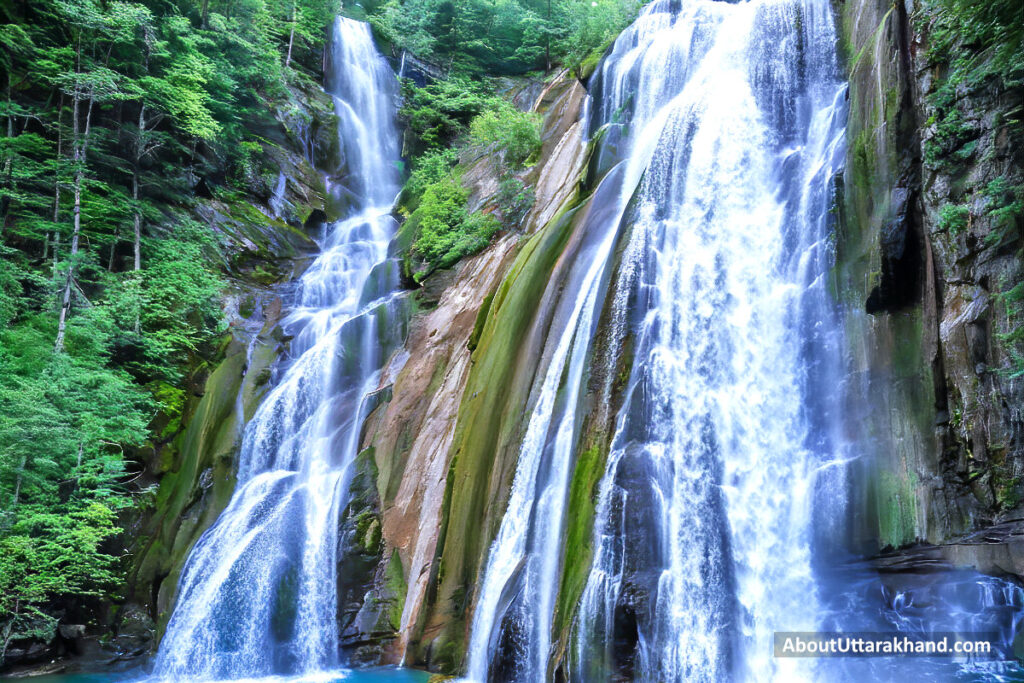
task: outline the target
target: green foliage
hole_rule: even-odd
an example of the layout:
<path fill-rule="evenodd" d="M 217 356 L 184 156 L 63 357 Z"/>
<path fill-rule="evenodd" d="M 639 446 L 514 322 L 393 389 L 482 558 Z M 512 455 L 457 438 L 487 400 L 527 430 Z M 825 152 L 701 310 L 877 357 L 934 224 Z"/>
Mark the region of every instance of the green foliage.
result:
<path fill-rule="evenodd" d="M 429 149 L 449 144 L 466 131 L 471 120 L 494 103 L 495 98 L 488 94 L 486 87 L 478 81 L 473 81 L 463 77 L 454 77 L 449 79 L 435 81 L 423 87 L 418 87 L 409 80 L 405 80 L 402 85 L 403 105 L 399 112 L 416 141 L 415 150 Z"/>
<path fill-rule="evenodd" d="M 1011 366 L 1008 373 L 1011 378 L 1017 378 L 1024 377 L 1024 282 L 1020 282 L 1014 286 L 999 293 L 994 297 L 1004 305 L 1007 318 L 1010 324 L 1010 332 L 998 335 L 998 339 L 1006 348 L 1011 360 Z"/>
<path fill-rule="evenodd" d="M 403 189 L 399 204 L 411 214 L 403 231 L 411 236 L 413 253 L 425 266 L 413 275 L 420 281 L 436 269 L 449 267 L 465 256 L 475 253 L 487 245 L 501 225 L 495 216 L 479 213 L 469 214 L 466 208 L 468 192 L 461 184 L 456 170 L 458 159 L 457 146 L 469 144 L 492 145 L 508 167 L 517 168 L 540 149 L 539 116 L 516 111 L 507 101 L 488 93 L 485 84 L 454 76 L 419 88 L 409 81 L 403 83 L 404 103 L 400 113 L 408 123 L 411 149 L 422 151 L 411 159 L 412 171 Z M 506 172 L 498 197 L 499 209 L 507 225 L 518 225 L 533 204 L 533 190 Z"/>
<path fill-rule="evenodd" d="M 468 192 L 455 177 L 448 176 L 427 187 L 416 210 L 408 219 L 415 228 L 417 237 L 412 250 L 427 263 L 427 268 L 415 274 L 418 280 L 437 269 L 450 267 L 465 256 L 473 254 L 484 248 L 500 227 L 500 223 L 491 215 L 477 212 L 470 214 L 466 208 Z"/>
<path fill-rule="evenodd" d="M 494 74 L 515 74 L 541 68 L 550 69 L 556 62 L 575 66 L 596 51 L 603 50 L 632 19 L 642 4 L 634 0 L 462 0 L 388 0 L 369 9 L 366 15 L 380 38 L 455 73 L 487 72 Z"/>
<path fill-rule="evenodd" d="M 484 247 L 501 226 L 496 215 L 467 213 L 465 203 L 468 192 L 459 185 L 456 150 L 468 144 L 487 147 L 501 159 L 497 210 L 505 227 L 518 227 L 534 203 L 534 192 L 513 174 L 535 158 L 541 147 L 539 115 L 518 111 L 509 101 L 495 95 L 487 83 L 487 76 L 524 72 L 561 63 L 589 73 L 603 51 L 635 15 L 642 3 L 631 0 L 465 0 L 389 0 L 365 3 L 349 10 L 352 15 L 369 20 L 379 38 L 424 60 L 445 75 L 421 87 L 406 79 L 402 85 L 403 105 L 399 113 L 407 127 L 406 147 L 413 169 L 400 197 L 401 208 L 411 214 L 402 231 L 412 243 L 410 256 L 420 259 L 424 266 L 413 275 L 419 280 Z"/>
<path fill-rule="evenodd" d="M 988 238 L 990 243 L 997 243 L 1001 242 L 1024 222 L 1024 185 L 1012 185 L 1003 177 L 998 177 L 987 184 L 982 190 L 982 194 L 987 200 L 986 215 L 992 219 L 994 229 Z"/>
<path fill-rule="evenodd" d="M 565 64 L 575 66 L 577 71 L 586 77 L 592 72 L 599 58 L 622 30 L 632 22 L 643 3 L 629 0 L 572 0 L 564 3 L 564 16 L 565 36 L 559 45 L 559 52 L 565 55 L 562 60 Z"/>
<path fill-rule="evenodd" d="M 514 169 L 526 164 L 540 150 L 541 142 L 539 134 L 540 118 L 537 114 L 521 112 L 505 101 L 483 112 L 472 121 L 470 134 L 473 143 L 481 145 L 495 145 L 505 164 Z"/>
<path fill-rule="evenodd" d="M 449 175 L 459 159 L 457 153 L 451 148 L 429 150 L 414 159 L 412 171 L 403 188 L 401 204 L 414 210 L 419 203 L 419 199 L 430 185 L 436 183 Z"/>
<path fill-rule="evenodd" d="M 1019 85 L 1024 72 L 1024 23 L 1021 19 L 1021 6 L 1017 0 L 994 0 L 982 3 L 971 0 L 933 0 L 930 4 L 937 15 L 938 20 L 932 32 L 930 52 L 933 59 L 947 56 L 952 52 L 962 52 L 954 69 L 974 68 L 994 74 L 1001 78 L 1005 86 Z M 954 49 L 958 43 L 975 49 L 966 52 Z"/>
<path fill-rule="evenodd" d="M 40 315 L 0 334 L 0 569 L 0 622 L 6 623 L 17 637 L 31 637 L 50 622 L 43 610 L 53 599 L 98 597 L 118 582 L 118 560 L 103 548 L 104 541 L 116 533 L 115 512 L 132 501 L 122 481 L 126 477 L 122 448 L 143 443 L 154 407 L 146 392 L 134 384 L 126 372 L 109 367 L 112 327 L 101 311 L 91 311 L 76 318 L 68 336 L 67 354 L 52 352 L 52 321 Z"/>
<path fill-rule="evenodd" d="M 936 111 L 929 123 L 935 125 L 934 136 L 924 144 L 925 161 L 930 165 L 955 170 L 956 164 L 970 157 L 975 151 L 975 140 L 980 133 L 965 122 L 959 104 L 961 97 L 978 89 L 987 83 L 995 83 L 1000 90 L 1011 91 L 1024 86 L 1024 27 L 1019 0 L 997 0 L 980 4 L 971 0 L 932 0 L 926 5 L 935 17 L 931 28 L 928 58 L 935 64 L 948 65 L 947 72 L 928 99 Z M 1019 95 L 1003 117 L 1011 127 L 1020 128 L 1021 103 Z"/>
<path fill-rule="evenodd" d="M 1012 145 L 1018 145 L 1024 130 L 1021 121 L 1024 86 L 1024 25 L 1020 0 L 997 0 L 981 3 L 970 0 L 929 0 L 924 7 L 926 15 L 931 18 L 928 58 L 939 70 L 935 89 L 927 98 L 935 112 L 928 123 L 934 134 L 923 146 L 925 165 L 944 171 L 961 183 L 970 164 L 965 164 L 977 151 L 977 140 L 982 132 L 968 124 L 963 100 L 982 90 L 999 93 L 999 108 L 995 113 L 998 138 L 1008 135 Z M 1024 215 L 1024 186 L 1013 186 L 1002 176 L 981 187 L 973 187 L 966 181 L 962 192 L 985 198 L 984 217 L 989 219 L 991 229 L 985 237 L 986 246 L 1001 249 L 1020 241 Z M 996 336 L 1011 359 L 1010 375 L 1024 377 L 1024 287 L 1021 283 L 1003 282 L 993 297 L 1005 307 L 1009 331 Z M 939 226 L 955 234 L 965 228 L 970 214 L 966 206 L 945 205 L 940 211 Z M 994 150 L 983 150 L 986 157 Z"/>
<path fill-rule="evenodd" d="M 324 32 L 341 5 L 338 0 L 43 0 L 0 5 L 0 275 L 0 634 L 0 662 L 10 638 L 49 637 L 57 624 L 54 614 L 84 600 L 100 600 L 122 581 L 116 514 L 136 503 L 134 450 L 147 441 L 173 438 L 185 406 L 185 373 L 212 357 L 223 325 L 218 296 L 224 282 L 220 244 L 208 223 L 195 221 L 196 210 L 209 196 L 232 196 L 245 205 L 268 171 L 270 139 L 284 139 L 273 112 L 295 109 L 290 83 L 307 87 L 319 69 Z M 65 287 L 70 295 L 63 344 L 55 345 Z M 150 434 L 150 424 L 167 425 L 161 434 Z"/>
<path fill-rule="evenodd" d="M 937 120 L 933 137 L 925 142 L 923 148 L 925 161 L 933 166 L 951 167 L 966 160 L 974 153 L 979 132 L 964 122 L 960 113 L 955 107 L 951 107 Z"/>
<path fill-rule="evenodd" d="M 937 226 L 939 230 L 947 231 L 952 235 L 956 236 L 963 232 L 967 227 L 970 215 L 969 207 L 965 205 L 944 204 L 939 211 L 938 225 Z"/>
<path fill-rule="evenodd" d="M 137 274 L 129 272 L 107 276 L 109 292 L 105 305 L 118 330 L 114 342 L 121 364 L 141 381 L 180 381 L 190 354 L 199 354 L 223 329 L 218 297 L 222 284 L 220 276 L 210 267 L 219 261 L 219 250 L 204 226 L 183 218 L 162 240 L 154 240 L 147 268 Z M 133 327 L 135 319 L 140 322 L 137 330 Z"/>

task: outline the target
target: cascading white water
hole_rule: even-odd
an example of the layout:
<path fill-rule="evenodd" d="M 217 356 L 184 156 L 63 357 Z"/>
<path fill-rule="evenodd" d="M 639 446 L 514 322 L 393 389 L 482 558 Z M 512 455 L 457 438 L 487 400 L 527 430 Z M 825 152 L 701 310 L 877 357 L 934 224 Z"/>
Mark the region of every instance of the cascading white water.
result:
<path fill-rule="evenodd" d="M 618 41 L 601 74 L 601 111 L 630 108 L 650 123 L 630 122 L 635 134 L 659 139 L 627 219 L 632 228 L 614 300 L 644 302 L 648 310 L 636 330 L 634 364 L 600 488 L 595 525 L 595 555 L 579 608 L 571 675 L 578 681 L 603 680 L 611 676 L 650 681 L 790 680 L 815 676 L 809 660 L 773 659 L 769 645 L 774 630 L 815 630 L 819 615 L 811 560 L 813 495 L 818 468 L 837 457 L 830 435 L 832 407 L 816 393 L 837 376 L 826 359 L 838 357 L 837 331 L 824 282 L 830 262 L 830 182 L 842 164 L 843 87 L 836 69 L 834 28 L 828 2 L 821 0 L 752 0 L 740 3 L 686 0 L 679 4 L 658 0 Z"/>
<path fill-rule="evenodd" d="M 633 370 L 602 483 L 595 527 L 595 558 L 579 608 L 570 672 L 576 680 L 723 680 L 775 671 L 764 638 L 785 614 L 785 627 L 813 629 L 817 613 L 811 571 L 809 502 L 816 467 L 831 456 L 827 417 L 832 411 L 821 402 L 808 410 L 808 387 L 833 372 L 822 359 L 836 354 L 835 330 L 822 277 L 828 267 L 829 190 L 842 150 L 842 86 L 837 75 L 832 17 L 826 0 L 756 0 L 735 4 L 708 0 L 656 1 L 620 36 L 590 85 L 591 129 L 610 126 L 597 153 L 616 164 L 597 187 L 582 229 L 590 246 L 578 253 L 544 352 L 549 364 L 540 376 L 506 514 L 489 554 L 473 617 L 468 679 L 534 681 L 547 679 L 552 617 L 562 561 L 560 546 L 593 327 L 606 295 L 612 297 L 614 326 L 639 317 Z M 623 239 L 621 262 L 608 292 L 615 244 Z"/>
<path fill-rule="evenodd" d="M 586 266 L 573 276 L 580 289 L 566 288 L 581 295 L 576 299 L 566 298 L 562 304 L 574 303 L 561 333 L 548 338 L 555 346 L 522 446 L 507 510 L 491 550 L 472 626 L 469 678 L 478 681 L 487 680 L 496 627 L 500 629 L 502 596 L 512 590 L 528 597 L 517 614 L 509 613 L 517 622 L 514 646 L 519 653 L 517 680 L 538 680 L 543 677 L 550 643 L 551 617 L 558 583 L 560 539 L 564 522 L 564 506 L 577 428 L 576 407 L 599 298 L 601 277 L 615 234 L 611 230 L 593 249 L 593 260 L 580 258 Z M 559 397 L 562 388 L 568 393 Z"/>
<path fill-rule="evenodd" d="M 338 17 L 325 61 L 326 90 L 333 95 L 339 120 L 340 161 L 326 183 L 335 200 L 348 208 L 349 217 L 325 227 L 321 253 L 301 278 L 294 308 L 281 327 L 292 337 L 287 358 L 277 369 L 279 380 L 245 427 L 240 453 L 237 488 L 226 510 L 194 546 L 181 575 L 177 602 L 156 660 L 155 675 L 165 680 L 206 680 L 325 670 L 339 665 L 336 580 L 339 513 L 344 507 L 367 394 L 376 389 L 379 371 L 389 347 L 401 337 L 401 299 L 397 294 L 397 266 L 388 256 L 388 246 L 396 227 L 389 213 L 399 188 L 394 74 L 374 46 L 368 24 Z"/>
<path fill-rule="evenodd" d="M 548 359 L 533 388 L 535 399 L 515 472 L 509 502 L 497 535 L 491 546 L 472 621 L 467 678 L 473 681 L 539 681 L 547 676 L 552 620 L 562 566 L 561 543 L 565 526 L 567 497 L 581 419 L 579 411 L 592 341 L 605 293 L 614 246 L 618 237 L 621 218 L 644 169 L 644 160 L 651 150 L 651 140 L 642 138 L 637 152 L 606 175 L 594 193 L 580 229 L 584 237 L 565 282 L 548 284 L 560 291 L 543 356 Z M 496 656 L 506 661 L 500 670 L 493 667 Z"/>

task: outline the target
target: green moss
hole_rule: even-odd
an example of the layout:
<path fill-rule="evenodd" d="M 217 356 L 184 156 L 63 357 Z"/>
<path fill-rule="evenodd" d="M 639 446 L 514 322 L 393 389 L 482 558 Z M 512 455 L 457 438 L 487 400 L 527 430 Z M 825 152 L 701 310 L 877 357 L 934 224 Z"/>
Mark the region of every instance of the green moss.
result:
<path fill-rule="evenodd" d="M 356 517 L 354 521 L 355 529 L 355 543 L 363 550 L 367 553 L 375 553 L 379 548 L 382 536 L 381 526 L 376 514 L 372 511 L 363 509 Z"/>
<path fill-rule="evenodd" d="M 852 176 L 854 187 L 861 192 L 869 193 L 872 185 L 872 171 L 875 166 L 873 143 L 874 136 L 872 130 L 866 129 L 860 131 L 854 139 L 851 146 L 852 168 Z"/>
<path fill-rule="evenodd" d="M 180 430 L 181 421 L 185 408 L 185 391 L 167 382 L 159 381 L 153 385 L 153 393 L 160 406 L 161 412 L 169 417 L 166 426 L 161 430 L 160 438 L 169 438 Z"/>
<path fill-rule="evenodd" d="M 461 653 L 464 649 L 460 643 L 452 640 L 445 640 L 436 645 L 431 654 L 431 664 L 437 667 L 444 673 L 450 675 L 455 675 L 461 670 Z"/>
<path fill-rule="evenodd" d="M 609 45 L 605 44 L 593 50 L 583 59 L 575 70 L 577 78 L 582 82 L 586 81 L 595 71 Z"/>
<path fill-rule="evenodd" d="M 478 312 L 471 335 L 467 344 L 467 347 L 471 352 L 476 350 L 478 343 L 494 297 L 495 291 L 491 291 L 484 299 Z"/>
<path fill-rule="evenodd" d="M 890 363 L 893 376 L 898 379 L 926 377 L 929 373 L 921 353 L 921 342 L 924 332 L 923 316 L 918 309 L 898 316 L 894 316 L 888 321 L 893 329 L 892 339 L 893 347 L 890 353 Z"/>
<path fill-rule="evenodd" d="M 1003 510 L 1010 510 L 1014 509 L 1020 505 L 1022 499 L 1021 486 L 1021 479 L 1017 477 L 1006 479 L 1001 479 L 995 483 L 997 505 Z"/>
<path fill-rule="evenodd" d="M 385 571 L 385 584 L 387 592 L 392 596 L 392 601 L 388 611 L 388 619 L 392 628 L 397 632 L 401 627 L 401 620 L 404 607 L 404 603 L 407 592 L 407 586 L 399 553 L 396 549 L 392 554 Z"/>
<path fill-rule="evenodd" d="M 906 474 L 881 471 L 874 480 L 877 520 L 880 540 L 883 546 L 898 548 L 915 541 L 917 537 L 917 505 L 916 490 L 918 486 L 917 476 L 912 473 Z"/>
<path fill-rule="evenodd" d="M 570 486 L 565 551 L 566 563 L 563 571 L 554 623 L 554 632 L 566 636 L 574 613 L 588 576 L 592 554 L 593 524 L 599 487 L 604 471 L 607 454 L 607 445 L 605 436 L 600 434 L 593 444 L 578 455 Z"/>
<path fill-rule="evenodd" d="M 493 498 L 494 472 L 509 473 L 504 454 L 511 450 L 522 421 L 536 358 L 527 356 L 526 342 L 556 263 L 576 225 L 577 212 L 572 209 L 551 222 L 527 241 L 506 277 L 492 297 L 473 354 L 473 364 L 459 409 L 438 542 L 441 550 L 436 587 L 429 590 L 428 602 L 438 602 L 445 615 L 446 628 L 440 637 L 445 652 L 431 651 L 432 660 L 441 657 L 450 672 L 457 671 L 462 649 L 454 641 L 465 628 L 461 625 L 466 606 L 466 589 L 475 583 L 481 560 L 503 511 Z"/>
<path fill-rule="evenodd" d="M 430 381 L 424 393 L 424 400 L 428 400 L 433 397 L 443 382 L 447 372 L 449 356 L 441 356 L 435 364 L 432 370 Z"/>
<path fill-rule="evenodd" d="M 252 415 L 268 388 L 254 381 L 274 360 L 276 346 L 269 343 L 255 345 L 245 377 L 246 351 L 244 344 L 235 342 L 224 349 L 227 354 L 205 381 L 202 398 L 195 403 L 187 402 L 183 412 L 186 427 L 161 454 L 161 467 L 164 472 L 152 507 L 159 512 L 144 532 L 145 540 L 141 540 L 131 583 L 140 588 L 157 582 L 160 587 L 158 632 L 162 634 L 174 596 L 179 572 L 192 546 L 206 528 L 214 522 L 229 501 L 235 486 L 234 461 L 241 433 L 236 407 L 240 393 L 243 419 Z M 205 490 L 199 483 L 207 479 L 212 485 Z"/>

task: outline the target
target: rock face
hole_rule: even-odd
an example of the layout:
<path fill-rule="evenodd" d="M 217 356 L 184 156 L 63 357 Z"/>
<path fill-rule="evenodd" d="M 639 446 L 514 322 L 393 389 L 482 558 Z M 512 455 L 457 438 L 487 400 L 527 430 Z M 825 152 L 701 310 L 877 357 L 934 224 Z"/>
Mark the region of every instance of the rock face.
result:
<path fill-rule="evenodd" d="M 414 317 L 405 349 L 392 362 L 384 376 L 393 397 L 370 418 L 364 442 L 374 455 L 378 468 L 378 491 L 387 504 L 383 511 L 384 557 L 389 559 L 395 551 L 408 587 L 400 614 L 398 639 L 386 656 L 398 662 L 408 646 L 409 630 L 417 623 L 434 565 L 451 448 L 458 405 L 468 377 L 471 353 L 469 345 L 480 308 L 507 268 L 520 235 L 507 235 L 480 255 L 463 261 L 456 269 L 453 284 L 444 290 L 435 308 Z"/>
<path fill-rule="evenodd" d="M 969 533 L 1021 517 L 1021 477 L 1024 469 L 1024 378 L 1013 376 L 1015 343 L 1006 336 L 1023 322 L 1005 293 L 1023 280 L 1020 216 L 993 210 L 1004 203 L 998 188 L 1019 185 L 1024 179 L 1018 129 L 1002 115 L 1024 93 L 1002 91 L 994 78 L 956 86 L 952 102 L 939 111 L 936 94 L 947 82 L 949 64 L 929 62 L 929 37 L 936 20 L 921 1 L 884 2 L 860 0 L 838 5 L 850 75 L 848 141 L 842 228 L 837 238 L 836 289 L 847 313 L 851 382 L 847 390 L 849 435 L 865 458 L 855 477 L 850 508 L 857 542 L 868 552 L 925 541 L 943 546 L 956 563 L 1004 573 L 1020 573 L 1014 562 L 990 558 L 1014 556 L 1015 550 L 985 548 L 986 542 L 960 540 Z M 958 138 L 950 141 L 941 121 L 952 111 L 959 117 Z M 1014 534 L 992 534 L 991 543 L 1002 544 Z"/>

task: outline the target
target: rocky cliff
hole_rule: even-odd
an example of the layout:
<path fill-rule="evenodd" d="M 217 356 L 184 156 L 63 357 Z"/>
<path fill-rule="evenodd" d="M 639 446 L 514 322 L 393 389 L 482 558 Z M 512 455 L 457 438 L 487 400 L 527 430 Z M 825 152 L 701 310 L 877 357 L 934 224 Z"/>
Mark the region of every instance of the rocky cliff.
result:
<path fill-rule="evenodd" d="M 395 640 L 382 655 L 383 661 L 407 661 L 452 671 L 460 664 L 468 625 L 466 610 L 484 553 L 500 520 L 515 464 L 519 434 L 550 311 L 545 310 L 542 293 L 563 255 L 570 223 L 562 217 L 575 202 L 587 152 L 581 129 L 582 85 L 568 73 L 559 74 L 532 99 L 529 85 L 515 98 L 545 116 L 542 131 L 543 146 L 537 163 L 519 174 L 535 188 L 536 200 L 520 231 L 507 232 L 482 253 L 428 279 L 416 296 L 423 309 L 412 321 L 408 341 L 385 372 L 382 388 L 390 397 L 369 419 L 363 444 L 373 452 L 379 472 L 378 489 L 383 502 L 383 562 L 399 558 L 407 586 Z M 489 210 L 498 190 L 498 171 L 488 154 L 463 160 L 465 182 L 472 191 L 469 204 Z"/>
<path fill-rule="evenodd" d="M 842 220 L 836 243 L 835 287 L 846 313 L 850 378 L 846 393 L 849 436 L 862 456 L 850 506 L 857 542 L 869 552 L 923 542 L 946 546 L 951 562 L 1022 575 L 1024 554 L 1015 522 L 1022 517 L 1020 476 L 1024 470 L 1024 380 L 1019 373 L 1021 312 L 1011 292 L 1023 275 L 1019 189 L 1022 182 L 1021 128 L 1014 118 L 1024 94 L 982 68 L 990 55 L 961 40 L 939 50 L 936 45 L 939 17 L 926 3 L 861 0 L 837 5 L 849 74 L 848 163 L 843 181 Z M 976 65 L 969 78 L 954 66 L 967 55 Z"/>

